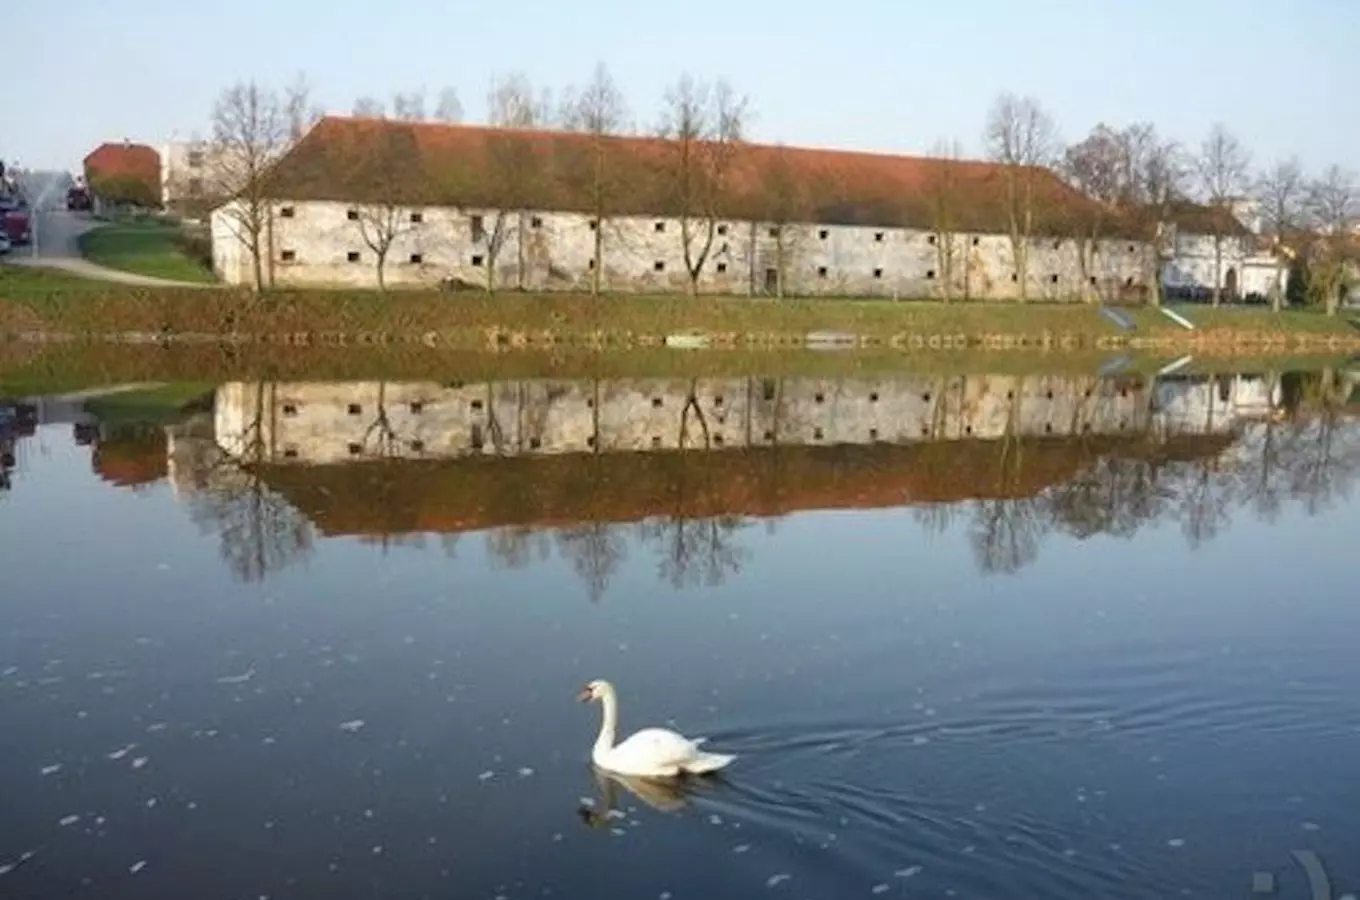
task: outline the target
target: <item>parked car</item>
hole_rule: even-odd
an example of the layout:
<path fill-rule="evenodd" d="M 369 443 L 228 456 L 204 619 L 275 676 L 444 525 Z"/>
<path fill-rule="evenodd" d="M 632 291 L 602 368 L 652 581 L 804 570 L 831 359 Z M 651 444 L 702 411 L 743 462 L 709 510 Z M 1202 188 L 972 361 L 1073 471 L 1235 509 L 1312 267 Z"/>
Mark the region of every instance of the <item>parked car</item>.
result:
<path fill-rule="evenodd" d="M 0 255 L 3 255 L 7 253 L 11 250 L 12 245 L 8 238 L 8 236 L 4 234 L 0 234 Z"/>
<path fill-rule="evenodd" d="M 31 238 L 30 216 L 26 207 L 12 200 L 6 200 L 0 203 L 0 233 L 4 234 L 12 245 L 20 246 L 28 244 Z"/>
<path fill-rule="evenodd" d="M 70 188 L 67 193 L 66 203 L 68 211 L 90 211 L 92 207 L 92 201 L 88 190 L 84 187 L 76 185 Z"/>

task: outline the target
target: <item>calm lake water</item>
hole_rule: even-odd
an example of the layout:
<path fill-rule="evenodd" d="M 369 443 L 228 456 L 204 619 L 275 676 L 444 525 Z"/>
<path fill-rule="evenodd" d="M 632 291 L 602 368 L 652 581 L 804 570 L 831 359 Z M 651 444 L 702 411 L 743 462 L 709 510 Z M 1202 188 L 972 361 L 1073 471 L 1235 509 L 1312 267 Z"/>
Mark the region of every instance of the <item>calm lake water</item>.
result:
<path fill-rule="evenodd" d="M 1296 849 L 1316 852 L 1337 896 L 1360 890 L 1360 692 L 1357 679 L 1360 426 L 1349 381 L 1318 406 L 1318 376 L 1188 378 L 939 378 L 901 374 L 874 378 L 225 384 L 173 422 L 101 421 L 77 402 L 38 398 L 0 423 L 7 474 L 0 496 L 0 896 L 7 898 L 618 898 L 838 897 L 1085 898 L 1250 897 L 1256 873 L 1272 873 L 1282 897 L 1311 897 Z M 740 758 L 722 777 L 678 789 L 616 783 L 593 774 L 588 760 L 600 713 L 573 697 L 593 677 L 618 685 L 624 730 L 670 724 Z"/>

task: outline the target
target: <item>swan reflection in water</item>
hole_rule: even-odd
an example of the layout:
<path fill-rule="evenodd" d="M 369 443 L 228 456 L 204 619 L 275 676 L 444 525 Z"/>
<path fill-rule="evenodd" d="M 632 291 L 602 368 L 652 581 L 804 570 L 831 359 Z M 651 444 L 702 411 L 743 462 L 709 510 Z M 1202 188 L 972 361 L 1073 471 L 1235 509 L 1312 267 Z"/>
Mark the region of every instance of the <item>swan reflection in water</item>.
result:
<path fill-rule="evenodd" d="M 628 776 L 610 772 L 592 764 L 591 769 L 599 803 L 593 806 L 583 801 L 577 812 L 586 825 L 595 828 L 607 827 L 611 819 L 624 818 L 624 813 L 618 810 L 618 790 L 620 786 L 653 809 L 665 813 L 675 813 L 687 808 L 691 797 L 720 783 L 720 777 L 713 776 L 675 779 L 652 779 L 636 776 Z"/>

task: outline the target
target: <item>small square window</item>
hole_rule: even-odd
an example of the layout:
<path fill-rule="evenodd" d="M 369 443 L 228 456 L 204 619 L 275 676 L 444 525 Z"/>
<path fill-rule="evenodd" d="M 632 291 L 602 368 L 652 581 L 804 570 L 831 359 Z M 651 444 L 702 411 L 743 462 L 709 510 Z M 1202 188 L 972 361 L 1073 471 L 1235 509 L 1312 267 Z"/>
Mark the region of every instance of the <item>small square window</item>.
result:
<path fill-rule="evenodd" d="M 473 255 L 471 258 L 471 265 L 475 267 L 482 267 L 483 265 L 484 259 L 482 255 Z"/>
<path fill-rule="evenodd" d="M 652 397 L 652 406 L 655 408 L 661 408 L 663 404 L 663 398 L 659 397 Z"/>
<path fill-rule="evenodd" d="M 823 440 L 823 432 L 822 428 L 818 427 L 814 429 L 813 436 L 815 440 Z"/>
<path fill-rule="evenodd" d="M 1018 282 L 1018 274 L 1012 273 L 1009 279 L 1014 283 Z"/>
<path fill-rule="evenodd" d="M 665 221 L 657 221 L 654 225 L 655 232 L 660 233 L 665 231 Z"/>
<path fill-rule="evenodd" d="M 424 448 L 424 442 L 418 439 L 410 440 L 410 448 L 412 452 L 419 453 L 423 452 Z"/>
<path fill-rule="evenodd" d="M 1051 283 L 1055 284 L 1059 283 L 1059 275 L 1055 273 L 1050 276 Z"/>
<path fill-rule="evenodd" d="M 347 409 L 348 415 L 355 416 L 362 414 L 362 408 L 360 404 L 352 404 L 354 403 L 348 405 Z"/>
<path fill-rule="evenodd" d="M 293 206 L 285 206 L 280 209 L 279 214 L 281 218 L 294 218 L 295 210 Z"/>
<path fill-rule="evenodd" d="M 875 242 L 883 242 L 885 236 L 884 232 L 880 231 L 875 233 L 874 238 Z"/>
<path fill-rule="evenodd" d="M 588 226 L 589 230 L 594 231 L 598 229 L 598 223 L 596 219 L 592 219 L 588 221 Z"/>
<path fill-rule="evenodd" d="M 717 273 L 722 274 L 727 272 L 728 264 L 724 262 L 719 262 L 721 263 L 717 263 L 716 268 Z"/>
<path fill-rule="evenodd" d="M 593 258 L 588 261 L 588 270 L 594 270 L 597 262 Z"/>
<path fill-rule="evenodd" d="M 1097 276 L 1090 276 L 1089 281 L 1090 285 L 1096 286 L 1098 282 Z"/>
<path fill-rule="evenodd" d="M 928 244 L 932 245 L 932 246 L 937 244 L 937 235 L 932 234 L 927 237 Z"/>
<path fill-rule="evenodd" d="M 654 271 L 659 272 L 664 271 L 665 267 L 665 262 L 659 260 L 654 262 Z"/>
<path fill-rule="evenodd" d="M 418 224 L 423 222 L 423 212 L 411 212 L 409 218 L 410 222 L 413 223 Z"/>
<path fill-rule="evenodd" d="M 296 260 L 296 251 L 289 249 L 281 250 L 280 259 L 284 262 L 292 262 Z"/>
<path fill-rule="evenodd" d="M 357 251 L 349 251 L 347 254 L 347 262 L 356 263 L 361 260 L 361 254 Z"/>
<path fill-rule="evenodd" d="M 975 235 L 972 239 L 972 246 L 976 247 L 980 246 L 980 238 Z"/>
<path fill-rule="evenodd" d="M 717 234 L 720 236 L 726 236 L 728 232 L 728 224 L 721 224 L 717 226 Z"/>
<path fill-rule="evenodd" d="M 540 216 L 532 216 L 530 224 L 531 228 L 537 229 L 542 227 L 543 221 Z"/>
<path fill-rule="evenodd" d="M 356 209 L 348 209 L 347 212 L 347 219 L 351 221 L 357 221 L 359 218 L 359 211 Z"/>
<path fill-rule="evenodd" d="M 768 231 L 769 237 L 774 238 L 778 238 L 781 232 L 779 227 L 771 227 Z"/>
<path fill-rule="evenodd" d="M 829 239 L 829 230 L 825 229 L 819 230 L 819 239 L 824 240 Z"/>
<path fill-rule="evenodd" d="M 479 411 L 483 409 L 483 401 L 479 399 L 475 399 L 470 401 L 470 408 L 475 411 Z"/>
<path fill-rule="evenodd" d="M 285 458 L 293 459 L 298 457 L 298 450 L 296 446 L 290 445 L 285 448 L 283 454 Z"/>
<path fill-rule="evenodd" d="M 873 271 L 873 277 L 876 279 L 881 279 L 883 274 L 883 268 L 875 268 Z"/>
<path fill-rule="evenodd" d="M 934 280 L 936 277 L 936 271 L 933 269 L 931 269 L 926 271 L 926 280 Z"/>
<path fill-rule="evenodd" d="M 292 417 L 297 415 L 297 405 L 290 403 L 285 403 L 282 409 L 284 417 Z"/>
<path fill-rule="evenodd" d="M 827 277 L 828 271 L 827 267 L 822 266 L 817 268 L 817 273 L 819 277 L 823 278 Z"/>
<path fill-rule="evenodd" d="M 423 255 L 420 253 L 412 253 L 409 257 L 410 263 L 415 264 L 421 264 L 423 261 Z"/>
<path fill-rule="evenodd" d="M 358 443 L 352 442 L 348 444 L 348 452 L 352 455 L 359 455 L 362 451 L 362 446 Z"/>
<path fill-rule="evenodd" d="M 531 449 L 539 449 L 541 446 L 541 437 L 534 436 L 529 438 L 529 445 Z"/>
<path fill-rule="evenodd" d="M 423 403 L 419 401 L 413 401 L 409 403 L 409 409 L 412 414 L 419 414 L 423 412 Z"/>

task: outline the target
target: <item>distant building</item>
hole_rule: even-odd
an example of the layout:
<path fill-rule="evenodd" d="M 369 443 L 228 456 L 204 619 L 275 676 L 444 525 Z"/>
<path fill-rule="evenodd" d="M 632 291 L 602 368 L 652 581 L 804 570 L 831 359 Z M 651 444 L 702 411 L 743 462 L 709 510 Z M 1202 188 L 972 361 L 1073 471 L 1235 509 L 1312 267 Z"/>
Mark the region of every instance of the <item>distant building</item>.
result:
<path fill-rule="evenodd" d="M 124 140 L 120 143 L 104 143 L 86 156 L 83 162 L 83 174 L 93 196 L 96 210 L 114 206 L 130 206 L 155 209 L 161 205 L 161 157 L 153 147 Z"/>

